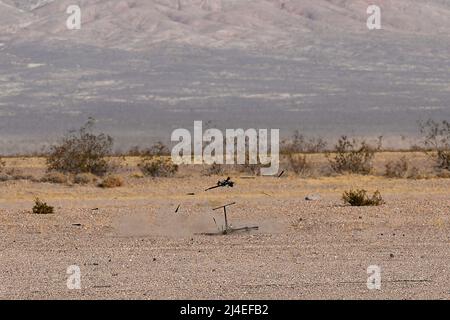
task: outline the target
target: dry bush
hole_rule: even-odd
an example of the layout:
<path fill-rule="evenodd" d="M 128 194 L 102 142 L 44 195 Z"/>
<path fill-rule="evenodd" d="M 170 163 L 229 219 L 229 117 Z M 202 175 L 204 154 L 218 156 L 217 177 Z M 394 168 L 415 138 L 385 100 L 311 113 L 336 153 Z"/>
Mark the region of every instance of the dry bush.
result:
<path fill-rule="evenodd" d="M 170 158 L 150 156 L 146 156 L 142 160 L 138 165 L 138 166 L 141 171 L 145 176 L 158 177 L 170 177 L 174 175 L 178 170 L 178 166 L 172 162 Z"/>
<path fill-rule="evenodd" d="M 97 181 L 97 176 L 94 175 L 90 173 L 82 173 L 75 175 L 74 180 L 73 180 L 75 184 L 80 184 L 82 185 L 91 184 Z"/>
<path fill-rule="evenodd" d="M 11 179 L 14 180 L 27 180 L 34 181 L 37 179 L 32 175 L 22 173 L 18 172 L 20 173 L 16 173 L 12 175 L 11 174 Z"/>
<path fill-rule="evenodd" d="M 110 176 L 105 177 L 98 186 L 102 188 L 112 188 L 119 187 L 123 186 L 124 183 L 122 179 L 118 176 L 114 175 L 110 175 Z"/>
<path fill-rule="evenodd" d="M 159 177 L 169 177 L 174 175 L 178 170 L 178 165 L 174 164 L 169 156 L 170 152 L 168 148 L 161 142 L 158 142 L 146 150 L 140 152 L 143 157 L 138 165 L 138 167 L 141 171 L 144 176 Z"/>
<path fill-rule="evenodd" d="M 157 142 L 149 148 L 145 149 L 142 149 L 138 146 L 132 146 L 126 154 L 129 156 L 168 156 L 170 155 L 170 151 L 168 147 L 163 143 L 161 141 Z"/>
<path fill-rule="evenodd" d="M 251 164 L 246 162 L 245 164 L 239 164 L 235 165 L 236 170 L 239 172 L 251 175 L 258 175 L 260 174 L 262 165 L 260 164 Z"/>
<path fill-rule="evenodd" d="M 310 173 L 311 167 L 311 166 L 307 160 L 306 155 L 298 155 L 288 154 L 287 157 L 289 168 L 294 172 L 299 175 L 306 175 Z"/>
<path fill-rule="evenodd" d="M 442 171 L 438 173 L 437 176 L 437 177 L 445 179 L 449 179 L 450 177 L 450 171 Z"/>
<path fill-rule="evenodd" d="M 281 153 L 285 154 L 306 153 L 319 153 L 325 151 L 327 144 L 322 138 L 307 138 L 303 135 L 297 130 L 296 130 L 290 140 L 283 140 L 281 144 Z"/>
<path fill-rule="evenodd" d="M 63 173 L 59 172 L 47 172 L 40 180 L 40 182 L 46 182 L 50 183 L 63 184 L 68 183 L 69 180 L 67 175 Z"/>
<path fill-rule="evenodd" d="M 370 198 L 367 194 L 367 191 L 363 189 L 357 190 L 352 190 L 344 192 L 342 198 L 345 204 L 348 204 L 352 206 L 377 206 L 381 205 L 385 203 L 378 189 Z"/>
<path fill-rule="evenodd" d="M 145 155 L 150 156 L 166 156 L 170 155 L 170 151 L 167 146 L 160 141 L 150 147 L 149 149 L 145 150 Z"/>
<path fill-rule="evenodd" d="M 225 172 L 224 165 L 222 164 L 218 164 L 214 162 L 212 165 L 207 165 L 205 169 L 202 170 L 203 175 L 209 176 L 216 175 L 223 175 Z"/>
<path fill-rule="evenodd" d="M 82 173 L 90 173 L 101 176 L 112 170 L 106 157 L 111 154 L 113 143 L 113 139 L 109 136 L 102 133 L 98 134 L 93 133 L 94 120 L 90 119 L 87 123 L 78 130 L 69 132 L 58 144 L 51 147 L 47 161 L 48 171 L 52 170 L 67 173 L 71 173 L 75 174 Z"/>
<path fill-rule="evenodd" d="M 32 212 L 35 214 L 50 214 L 54 213 L 54 207 L 50 206 L 46 203 L 39 200 L 39 198 L 36 198 L 35 200 L 35 204 L 32 209 Z"/>
<path fill-rule="evenodd" d="M 23 173 L 23 172 L 17 169 L 14 168 L 9 170 L 5 173 L 9 176 L 9 180 L 28 180 L 35 181 L 35 179 L 32 175 Z"/>
<path fill-rule="evenodd" d="M 420 123 L 420 131 L 424 137 L 424 145 L 429 151 L 425 152 L 433 158 L 436 163 L 438 169 L 450 170 L 450 122 L 446 121 L 445 120 L 439 123 L 430 119 L 424 123 Z"/>
<path fill-rule="evenodd" d="M 373 167 L 373 161 L 376 151 L 382 147 L 375 148 L 366 143 L 364 140 L 359 143 L 354 139 L 350 140 L 347 136 L 342 136 L 338 141 L 333 150 L 333 156 L 329 153 L 326 155 L 331 167 L 336 173 L 342 173 L 369 174 Z"/>
<path fill-rule="evenodd" d="M 403 157 L 398 160 L 394 161 L 389 161 L 385 166 L 386 169 L 385 176 L 391 178 L 403 178 L 407 177 L 409 170 L 409 164 L 406 158 L 407 157 Z"/>
<path fill-rule="evenodd" d="M 127 151 L 125 155 L 128 156 L 142 156 L 142 152 L 140 148 L 138 147 L 140 146 L 134 146 L 132 147 Z"/>
<path fill-rule="evenodd" d="M 144 175 L 140 172 L 138 173 L 134 173 L 130 175 L 130 177 L 136 179 L 140 179 L 144 178 Z"/>

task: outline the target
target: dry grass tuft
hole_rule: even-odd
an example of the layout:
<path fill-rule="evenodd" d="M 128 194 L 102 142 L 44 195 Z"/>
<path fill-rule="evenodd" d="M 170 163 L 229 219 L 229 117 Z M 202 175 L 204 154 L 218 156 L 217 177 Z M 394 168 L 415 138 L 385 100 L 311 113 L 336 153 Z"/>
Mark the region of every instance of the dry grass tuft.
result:
<path fill-rule="evenodd" d="M 348 204 L 352 206 L 377 206 L 381 205 L 385 203 L 378 189 L 370 198 L 367 194 L 367 191 L 363 189 L 359 189 L 357 190 L 352 190 L 344 192 L 342 198 L 345 204 Z"/>
<path fill-rule="evenodd" d="M 98 177 L 90 173 L 79 173 L 81 174 L 77 174 L 74 178 L 74 183 L 84 185 L 91 184 L 97 181 Z"/>
<path fill-rule="evenodd" d="M 50 173 L 46 173 L 40 180 L 40 182 L 46 182 L 50 183 L 63 184 L 68 183 L 69 179 L 68 176 L 60 172 L 48 172 Z"/>
<path fill-rule="evenodd" d="M 101 183 L 98 186 L 102 188 L 114 188 L 123 186 L 124 184 L 123 179 L 118 176 L 114 175 L 110 175 L 103 179 Z"/>
<path fill-rule="evenodd" d="M 39 198 L 36 198 L 35 200 L 35 204 L 32 209 L 32 212 L 35 214 L 53 214 L 54 212 L 54 207 L 47 205 L 47 203 L 40 201 Z"/>

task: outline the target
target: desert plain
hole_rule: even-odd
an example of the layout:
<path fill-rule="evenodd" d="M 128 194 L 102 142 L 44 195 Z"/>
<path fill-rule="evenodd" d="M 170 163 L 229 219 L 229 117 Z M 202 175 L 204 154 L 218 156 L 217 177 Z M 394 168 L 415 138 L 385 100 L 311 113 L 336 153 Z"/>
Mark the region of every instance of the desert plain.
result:
<path fill-rule="evenodd" d="M 198 170 L 183 167 L 173 178 L 154 178 L 140 177 L 130 159 L 120 173 L 126 183 L 120 188 L 102 189 L 93 184 L 85 185 L 44 183 L 33 180 L 13 180 L 0 183 L 0 299 L 324 299 L 448 299 L 450 295 L 450 274 L 449 179 L 442 178 L 412 179 L 392 179 L 379 175 L 341 175 L 300 177 L 288 171 L 280 177 L 250 177 L 244 173 L 235 172 L 229 174 L 236 183 L 233 188 L 219 188 L 204 192 L 205 188 L 213 185 L 223 176 L 205 176 Z M 386 204 L 376 207 L 351 207 L 343 204 L 342 193 L 351 188 L 363 188 L 369 191 L 380 190 Z M 228 209 L 229 223 L 236 227 L 258 225 L 258 231 L 212 236 L 200 234 L 217 230 L 214 219 L 219 226 L 223 224 L 222 213 L 211 209 L 230 202 L 237 202 Z M 45 172 L 45 160 L 36 158 L 7 158 L 6 166 L 38 177 Z M 368 266 L 378 266 L 381 271 L 381 288 L 372 290 L 367 287 Z M 79 266 L 81 273 L 81 289 L 68 290 L 68 266 Z M 36 196 L 55 207 L 55 213 L 46 215 L 33 214 L 31 210 Z M 376 155 L 379 167 L 390 154 Z M 307 195 L 318 195 L 320 199 L 312 201 L 304 200 Z M 419 154 L 417 161 L 423 160 Z"/>

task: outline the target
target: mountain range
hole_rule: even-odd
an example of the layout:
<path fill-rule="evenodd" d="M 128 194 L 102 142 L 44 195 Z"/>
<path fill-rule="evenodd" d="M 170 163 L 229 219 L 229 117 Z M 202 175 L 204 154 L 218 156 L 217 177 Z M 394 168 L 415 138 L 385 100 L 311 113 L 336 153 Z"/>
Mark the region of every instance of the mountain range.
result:
<path fill-rule="evenodd" d="M 194 120 L 210 121 L 216 127 L 247 127 L 280 128 L 283 135 L 288 135 L 296 128 L 308 134 L 334 137 L 339 134 L 398 137 L 417 133 L 417 120 L 429 118 L 450 118 L 450 0 L 0 0 L 0 154 L 32 149 L 54 140 L 66 130 L 80 125 L 90 116 L 97 119 L 99 128 L 107 131 L 117 138 L 118 145 L 125 147 L 135 144 L 149 144 L 151 139 L 168 140 L 174 127 L 191 127 Z M 367 9 L 372 3 L 381 7 L 382 30 L 367 30 Z M 67 6 L 76 4 L 81 8 L 81 30 L 67 30 Z"/>
<path fill-rule="evenodd" d="M 308 35 L 335 34 L 341 36 L 348 33 L 367 34 L 366 20 L 368 16 L 366 11 L 369 4 L 377 4 L 381 7 L 383 30 L 388 33 L 423 35 L 448 35 L 450 28 L 450 2 L 445 0 L 250 0 L 57 0 L 0 0 L 0 34 L 22 40 L 50 39 L 67 40 L 110 48 L 133 49 L 146 49 L 156 43 L 171 42 L 201 46 L 216 47 L 290 47 L 303 37 Z M 78 31 L 67 30 L 65 22 L 68 17 L 66 10 L 68 6 L 76 4 L 81 8 L 82 18 L 82 29 Z"/>

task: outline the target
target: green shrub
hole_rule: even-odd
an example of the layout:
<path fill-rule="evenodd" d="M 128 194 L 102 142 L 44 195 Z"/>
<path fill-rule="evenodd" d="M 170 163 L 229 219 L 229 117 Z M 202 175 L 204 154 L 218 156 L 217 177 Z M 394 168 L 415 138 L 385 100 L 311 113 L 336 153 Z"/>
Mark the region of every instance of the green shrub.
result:
<path fill-rule="evenodd" d="M 58 144 L 51 147 L 47 161 L 48 171 L 52 170 L 67 173 L 71 173 L 75 174 L 82 173 L 91 173 L 97 175 L 103 175 L 112 169 L 106 157 L 111 154 L 113 143 L 113 139 L 109 136 L 102 133 L 98 134 L 93 133 L 94 120 L 90 119 L 87 123 L 78 130 L 69 132 Z"/>
<path fill-rule="evenodd" d="M 326 155 L 329 161 L 331 167 L 336 173 L 342 173 L 369 174 L 373 166 L 372 162 L 377 149 L 372 147 L 363 140 L 360 144 L 355 139 L 351 140 L 346 136 L 342 136 L 338 141 L 334 149 L 334 155 L 328 154 Z"/>
<path fill-rule="evenodd" d="M 362 189 L 358 189 L 356 190 L 352 190 L 344 192 L 342 198 L 345 204 L 348 204 L 352 206 L 377 206 L 381 205 L 385 203 L 378 189 L 370 198 L 367 194 L 367 191 Z"/>
<path fill-rule="evenodd" d="M 39 198 L 36 198 L 35 200 L 35 204 L 32 209 L 32 212 L 35 214 L 50 214 L 54 213 L 54 208 L 51 206 L 47 205 L 47 203 L 40 201 Z"/>

